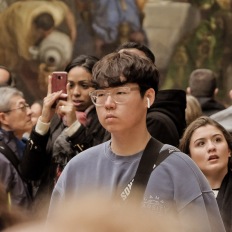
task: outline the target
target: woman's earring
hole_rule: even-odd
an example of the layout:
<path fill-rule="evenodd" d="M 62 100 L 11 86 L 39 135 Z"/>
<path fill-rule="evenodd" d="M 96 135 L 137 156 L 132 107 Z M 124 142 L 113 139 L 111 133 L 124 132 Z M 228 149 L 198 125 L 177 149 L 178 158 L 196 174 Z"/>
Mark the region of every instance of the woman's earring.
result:
<path fill-rule="evenodd" d="M 147 96 L 147 108 L 150 108 L 150 100 Z"/>

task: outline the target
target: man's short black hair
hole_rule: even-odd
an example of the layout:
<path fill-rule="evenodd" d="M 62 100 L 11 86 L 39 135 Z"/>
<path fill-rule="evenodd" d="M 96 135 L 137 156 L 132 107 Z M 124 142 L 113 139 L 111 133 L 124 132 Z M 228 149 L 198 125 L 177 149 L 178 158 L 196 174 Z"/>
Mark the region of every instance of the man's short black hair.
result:
<path fill-rule="evenodd" d="M 115 53 L 116 52 L 118 52 L 123 49 L 137 49 L 143 52 L 146 56 L 148 58 L 154 63 L 155 63 L 155 56 L 151 50 L 146 46 L 143 44 L 138 43 L 134 42 L 126 42 L 122 44 L 116 49 Z"/>
<path fill-rule="evenodd" d="M 159 72 L 156 67 L 154 63 L 152 63 L 150 59 L 136 55 L 136 54 L 124 51 L 126 52 L 120 53 L 116 52 L 108 54 L 109 55 L 104 56 L 101 60 L 96 63 L 93 69 L 93 81 L 97 88 L 103 89 L 101 88 L 115 87 L 123 85 L 127 83 L 135 83 L 139 85 L 140 89 L 141 96 L 144 96 L 144 94 L 149 88 L 153 88 L 156 94 L 158 92 L 159 80 Z"/>
<path fill-rule="evenodd" d="M 40 14 L 36 17 L 35 18 L 33 21 L 36 27 L 36 28 L 45 30 L 46 31 L 47 31 L 54 27 L 55 24 L 54 19 L 51 14 L 47 13 L 42 13 Z"/>

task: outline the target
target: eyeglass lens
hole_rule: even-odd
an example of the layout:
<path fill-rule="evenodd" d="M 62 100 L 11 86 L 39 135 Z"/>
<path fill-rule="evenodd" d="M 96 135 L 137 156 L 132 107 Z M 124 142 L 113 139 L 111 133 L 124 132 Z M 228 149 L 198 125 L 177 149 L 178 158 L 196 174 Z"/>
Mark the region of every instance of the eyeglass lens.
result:
<path fill-rule="evenodd" d="M 104 105 L 108 97 L 110 95 L 115 102 L 116 103 L 124 103 L 127 101 L 128 95 L 129 94 L 131 89 L 128 87 L 120 87 L 112 90 L 96 90 L 91 93 L 91 96 L 94 104 L 99 105 Z"/>

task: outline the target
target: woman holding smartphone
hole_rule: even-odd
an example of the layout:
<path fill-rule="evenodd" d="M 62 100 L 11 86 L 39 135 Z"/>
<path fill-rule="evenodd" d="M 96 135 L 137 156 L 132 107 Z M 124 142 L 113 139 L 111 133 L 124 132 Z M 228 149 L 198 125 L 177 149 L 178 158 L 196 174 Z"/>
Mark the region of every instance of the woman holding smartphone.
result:
<path fill-rule="evenodd" d="M 231 160 L 232 142 L 232 138 L 230 134 L 218 123 L 212 119 L 206 116 L 202 116 L 197 119 L 190 124 L 185 131 L 180 143 L 180 150 L 185 153 L 189 155 L 195 162 L 199 167 L 206 177 L 215 195 L 219 208 L 226 230 L 227 232 L 232 231 L 232 174 L 231 170 L 232 166 Z"/>
<path fill-rule="evenodd" d="M 80 55 L 67 65 L 65 70 L 67 73 L 67 94 L 64 94 L 62 91 L 52 92 L 52 77 L 49 76 L 48 93 L 43 102 L 42 114 L 30 136 L 22 165 L 22 171 L 25 177 L 31 180 L 39 180 L 38 191 L 35 193 L 36 197 L 41 196 L 41 193 L 47 197 L 49 197 L 56 181 L 67 162 L 74 156 L 81 151 L 92 146 L 102 142 L 106 132 L 99 122 L 97 117 L 95 108 L 90 98 L 89 93 L 95 89 L 92 83 L 92 68 L 98 59 L 92 56 L 84 55 Z M 54 109 L 54 103 L 57 103 Z"/>

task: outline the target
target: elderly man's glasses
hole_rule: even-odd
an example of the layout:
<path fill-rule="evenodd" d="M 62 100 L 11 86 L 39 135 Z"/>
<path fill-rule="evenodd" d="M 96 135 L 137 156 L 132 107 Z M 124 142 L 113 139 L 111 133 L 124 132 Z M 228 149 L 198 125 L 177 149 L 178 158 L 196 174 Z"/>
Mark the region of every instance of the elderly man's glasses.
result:
<path fill-rule="evenodd" d="M 6 113 L 11 112 L 12 111 L 19 110 L 19 109 L 23 111 L 23 112 L 27 112 L 25 111 L 30 108 L 29 104 L 26 103 L 21 106 L 17 108 L 11 109 L 3 112 Z"/>
<path fill-rule="evenodd" d="M 139 90 L 139 87 L 130 87 L 124 86 L 126 87 L 122 87 L 114 88 L 110 90 L 95 90 L 89 93 L 90 96 L 93 103 L 97 106 L 103 106 L 105 103 L 109 95 L 111 97 L 115 103 L 119 104 L 123 104 L 127 102 L 128 98 L 128 94 L 129 95 L 131 91 L 138 90 Z"/>

